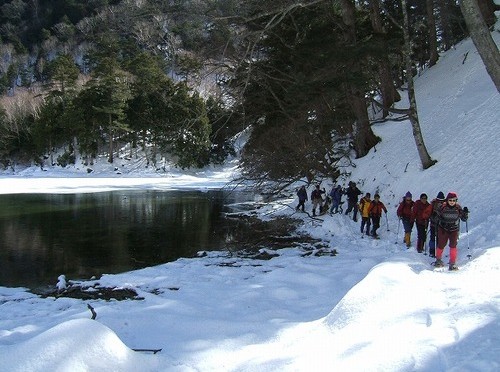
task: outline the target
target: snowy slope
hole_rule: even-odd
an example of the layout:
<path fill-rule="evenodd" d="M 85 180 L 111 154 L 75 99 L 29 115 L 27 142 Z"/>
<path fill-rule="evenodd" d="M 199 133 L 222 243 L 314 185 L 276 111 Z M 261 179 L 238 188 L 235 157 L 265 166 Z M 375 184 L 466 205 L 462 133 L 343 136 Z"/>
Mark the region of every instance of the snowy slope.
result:
<path fill-rule="evenodd" d="M 368 192 L 380 191 L 382 199 L 395 207 L 403 195 L 408 191 L 412 192 L 415 200 L 423 193 L 427 193 L 431 200 L 440 192 L 457 191 L 462 206 L 468 206 L 471 212 L 469 224 L 472 229 L 481 229 L 480 225 L 486 222 L 490 225 L 498 225 L 498 203 L 495 198 L 500 188 L 500 157 L 498 135 L 499 126 L 500 96 L 489 78 L 478 54 L 470 40 L 466 40 L 444 55 L 436 66 L 424 72 L 416 81 L 417 101 L 420 122 L 426 146 L 430 154 L 438 163 L 423 172 L 413 138 L 409 122 L 376 125 L 374 130 L 382 139 L 382 143 L 366 157 L 356 162 L 357 167 L 353 170 L 352 177 L 362 183 L 361 190 Z M 487 232 L 482 230 L 471 236 L 481 239 Z M 498 232 L 492 231 L 488 238 L 499 238 Z M 495 33 L 498 45 L 499 34 Z M 463 63 L 465 53 L 467 57 Z"/>

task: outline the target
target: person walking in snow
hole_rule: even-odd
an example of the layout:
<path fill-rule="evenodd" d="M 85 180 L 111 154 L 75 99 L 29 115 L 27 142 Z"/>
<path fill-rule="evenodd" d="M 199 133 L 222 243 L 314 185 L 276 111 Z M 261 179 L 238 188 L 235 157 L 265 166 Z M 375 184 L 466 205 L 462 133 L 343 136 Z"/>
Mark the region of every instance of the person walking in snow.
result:
<path fill-rule="evenodd" d="M 377 231 L 377 230 L 380 226 L 380 220 L 382 215 L 382 211 L 384 211 L 387 215 L 387 210 L 384 204 L 380 201 L 380 197 L 379 193 L 374 195 L 374 199 L 370 204 L 369 211 L 369 215 L 371 219 L 372 223 L 372 227 L 371 234 L 374 238 L 378 238 Z"/>
<path fill-rule="evenodd" d="M 405 234 L 404 237 L 404 241 L 408 249 L 411 245 L 411 234 L 413 226 L 412 215 L 412 209 L 414 203 L 412 199 L 412 194 L 408 191 L 405 195 L 404 199 L 399 205 L 397 211 L 397 215 L 402 222 Z"/>
<path fill-rule="evenodd" d="M 430 217 L 432 212 L 432 207 L 430 203 L 428 203 L 428 199 L 427 194 L 423 193 L 420 195 L 420 199 L 415 202 L 412 209 L 412 225 L 414 221 L 417 229 L 417 239 L 416 248 L 418 253 L 424 252 L 424 247 L 426 239 L 429 222 Z"/>
<path fill-rule="evenodd" d="M 353 212 L 353 221 L 357 223 L 358 202 L 358 198 L 362 193 L 357 187 L 355 182 L 351 181 L 350 181 L 347 189 L 345 193 L 347 195 L 348 201 L 348 207 L 344 215 L 348 215 L 352 210 Z"/>
<path fill-rule="evenodd" d="M 331 200 L 330 215 L 333 215 L 334 213 L 338 213 L 338 208 L 341 202 L 342 195 L 343 193 L 341 185 L 337 185 L 336 187 L 331 190 L 330 194 Z"/>
<path fill-rule="evenodd" d="M 467 207 L 463 208 L 458 204 L 458 195 L 454 192 L 449 192 L 446 198 L 446 200 L 438 210 L 437 212 L 438 230 L 438 246 L 437 244 L 435 267 L 443 267 L 444 265 L 442 258 L 443 252 L 446 245 L 448 242 L 450 251 L 449 256 L 449 270 L 457 270 L 456 262 L 457 254 L 457 246 L 460 224 L 460 220 L 467 221 L 468 217 L 468 211 Z"/>
<path fill-rule="evenodd" d="M 430 227 L 429 250 L 429 257 L 435 257 L 435 252 L 437 236 L 437 211 L 442 205 L 445 200 L 444 192 L 440 191 L 435 198 L 431 202 L 432 211 L 430 219 Z"/>
<path fill-rule="evenodd" d="M 297 197 L 298 195 L 299 202 L 296 208 L 297 212 L 300 208 L 302 211 L 303 212 L 305 212 L 305 203 L 308 199 L 307 192 L 305 186 L 301 186 L 297 192 Z"/>
<path fill-rule="evenodd" d="M 316 216 L 316 207 L 321 207 L 323 204 L 323 199 L 322 194 L 326 193 L 326 190 L 323 188 L 321 191 L 319 183 L 311 193 L 311 201 L 313 204 L 313 208 L 312 210 L 313 216 Z"/>
<path fill-rule="evenodd" d="M 366 193 L 366 195 L 360 200 L 359 205 L 359 209 L 361 216 L 361 225 L 360 230 L 363 235 L 364 231 L 365 225 L 366 227 L 366 235 L 370 235 L 370 224 L 371 226 L 369 213 L 371 202 L 371 195 L 370 193 Z"/>

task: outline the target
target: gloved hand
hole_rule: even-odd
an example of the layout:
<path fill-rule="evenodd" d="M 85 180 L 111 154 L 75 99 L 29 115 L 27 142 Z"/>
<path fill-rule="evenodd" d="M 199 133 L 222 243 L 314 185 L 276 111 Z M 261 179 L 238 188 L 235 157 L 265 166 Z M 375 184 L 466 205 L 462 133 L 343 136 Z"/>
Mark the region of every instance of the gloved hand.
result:
<path fill-rule="evenodd" d="M 464 207 L 463 210 L 464 218 L 467 219 L 468 219 L 468 217 L 469 211 L 467 207 Z"/>

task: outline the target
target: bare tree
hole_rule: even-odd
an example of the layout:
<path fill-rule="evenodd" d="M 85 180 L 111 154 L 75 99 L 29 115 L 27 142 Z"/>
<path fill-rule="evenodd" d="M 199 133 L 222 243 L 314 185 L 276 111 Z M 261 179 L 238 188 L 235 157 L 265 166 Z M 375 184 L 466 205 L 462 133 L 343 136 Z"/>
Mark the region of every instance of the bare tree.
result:
<path fill-rule="evenodd" d="M 460 3 L 460 7 L 463 14 L 472 39 L 482 59 L 487 71 L 496 87 L 497 91 L 500 92 L 500 54 L 496 45 L 491 36 L 491 34 L 481 13 L 480 9 L 476 0 L 462 0 Z"/>

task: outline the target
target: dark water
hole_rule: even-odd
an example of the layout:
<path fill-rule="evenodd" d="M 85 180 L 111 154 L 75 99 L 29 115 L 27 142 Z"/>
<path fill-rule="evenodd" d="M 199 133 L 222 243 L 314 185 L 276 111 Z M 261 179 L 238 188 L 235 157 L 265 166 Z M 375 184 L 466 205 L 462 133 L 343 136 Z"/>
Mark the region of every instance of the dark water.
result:
<path fill-rule="evenodd" d="M 33 287 L 56 283 L 59 274 L 65 274 L 67 279 L 86 279 L 106 273 L 117 273 L 173 261 L 181 257 L 191 257 L 201 250 L 223 249 L 226 234 L 231 228 L 231 221 L 224 219 L 222 213 L 228 204 L 252 200 L 253 196 L 243 193 L 227 194 L 221 191 L 198 192 L 194 191 L 116 191 L 90 194 L 28 194 L 0 195 L 0 286 L 18 286 Z"/>

